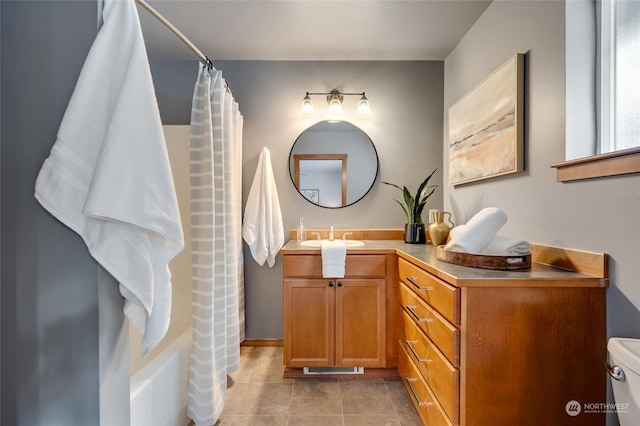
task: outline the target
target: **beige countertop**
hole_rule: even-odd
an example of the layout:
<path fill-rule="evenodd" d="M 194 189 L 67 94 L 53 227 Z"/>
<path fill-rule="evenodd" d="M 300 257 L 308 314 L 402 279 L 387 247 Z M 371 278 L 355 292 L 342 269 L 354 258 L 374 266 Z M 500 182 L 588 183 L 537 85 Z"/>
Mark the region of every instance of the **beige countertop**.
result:
<path fill-rule="evenodd" d="M 504 271 L 475 268 L 447 263 L 436 258 L 436 247 L 431 245 L 417 244 L 408 244 L 400 240 L 364 240 L 365 245 L 361 247 L 349 248 L 346 254 L 384 254 L 395 253 L 400 257 L 424 269 L 452 285 L 460 287 L 501 287 L 506 286 L 529 287 L 607 287 L 609 279 L 592 275 L 572 271 L 551 266 L 533 261 L 530 269 Z M 320 253 L 320 248 L 313 248 L 301 246 L 295 239 L 285 244 L 282 250 L 283 255 L 302 254 L 314 255 Z"/>

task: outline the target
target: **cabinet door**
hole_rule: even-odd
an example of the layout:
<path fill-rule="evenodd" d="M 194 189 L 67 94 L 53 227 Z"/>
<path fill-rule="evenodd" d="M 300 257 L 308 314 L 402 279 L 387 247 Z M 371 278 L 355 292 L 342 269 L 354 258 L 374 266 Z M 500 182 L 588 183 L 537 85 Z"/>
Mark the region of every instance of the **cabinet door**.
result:
<path fill-rule="evenodd" d="M 323 367 L 335 365 L 334 345 L 335 335 L 335 295 L 336 281 L 327 279 L 284 279 L 284 357 L 285 367 Z"/>
<path fill-rule="evenodd" d="M 357 366 L 375 368 L 382 368 L 386 366 L 386 333 L 385 314 L 386 304 L 384 279 L 336 279 L 336 366 Z"/>

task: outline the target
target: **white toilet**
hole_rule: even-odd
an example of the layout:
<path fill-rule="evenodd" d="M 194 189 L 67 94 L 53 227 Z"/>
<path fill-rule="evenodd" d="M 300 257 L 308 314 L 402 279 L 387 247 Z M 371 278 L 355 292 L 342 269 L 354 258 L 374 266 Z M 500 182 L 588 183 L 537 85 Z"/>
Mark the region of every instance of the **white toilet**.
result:
<path fill-rule="evenodd" d="M 611 378 L 615 402 L 615 406 L 621 426 L 638 426 L 640 417 L 640 339 L 620 338 L 612 338 L 608 340 L 609 363 L 608 367 Z"/>

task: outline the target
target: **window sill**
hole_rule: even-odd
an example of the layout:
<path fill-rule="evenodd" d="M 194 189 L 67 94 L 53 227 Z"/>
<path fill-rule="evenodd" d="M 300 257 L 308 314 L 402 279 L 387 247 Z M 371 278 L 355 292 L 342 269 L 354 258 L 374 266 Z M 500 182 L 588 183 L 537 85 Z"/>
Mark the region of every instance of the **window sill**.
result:
<path fill-rule="evenodd" d="M 566 182 L 600 177 L 622 175 L 636 173 L 640 173 L 640 148 L 633 148 L 624 150 L 592 156 L 558 163 L 551 165 L 552 168 L 556 168 L 558 182 Z"/>

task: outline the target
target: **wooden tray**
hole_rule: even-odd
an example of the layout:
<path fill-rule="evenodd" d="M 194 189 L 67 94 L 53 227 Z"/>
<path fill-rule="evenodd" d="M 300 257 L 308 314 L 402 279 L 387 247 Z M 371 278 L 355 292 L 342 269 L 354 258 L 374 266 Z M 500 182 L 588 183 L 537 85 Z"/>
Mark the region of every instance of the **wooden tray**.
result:
<path fill-rule="evenodd" d="M 487 269 L 500 270 L 513 270 L 530 268 L 531 264 L 531 254 L 522 255 L 500 256 L 472 254 L 448 251 L 444 250 L 444 246 L 438 246 L 436 249 L 437 258 L 446 262 L 464 266 Z"/>

